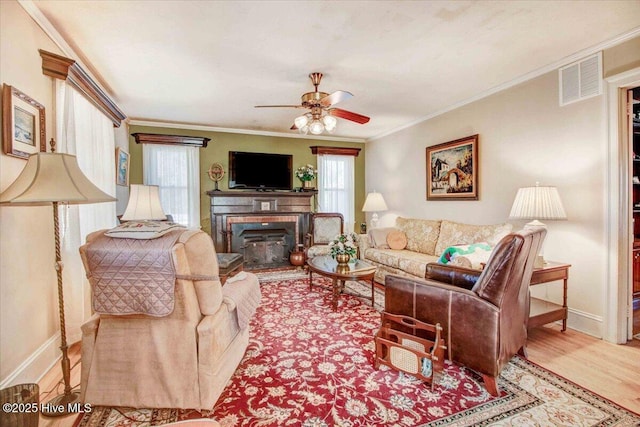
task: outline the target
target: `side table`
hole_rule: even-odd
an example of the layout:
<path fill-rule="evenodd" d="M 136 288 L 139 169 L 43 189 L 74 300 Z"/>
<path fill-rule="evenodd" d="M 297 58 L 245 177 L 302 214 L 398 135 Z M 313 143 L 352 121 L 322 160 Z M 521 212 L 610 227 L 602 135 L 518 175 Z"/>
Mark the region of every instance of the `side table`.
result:
<path fill-rule="evenodd" d="M 219 274 L 220 280 L 222 285 L 224 285 L 228 277 L 232 277 L 238 273 L 243 270 L 243 266 L 244 258 L 242 254 L 234 253 L 218 253 L 217 257 L 219 269 Z"/>
<path fill-rule="evenodd" d="M 567 297 L 567 287 L 570 264 L 547 261 L 542 268 L 538 268 L 534 269 L 531 280 L 530 286 L 563 280 L 563 301 L 562 305 L 557 304 L 537 298 L 531 298 L 530 307 L 530 315 L 527 328 L 531 329 L 555 321 L 562 320 L 562 332 L 566 331 L 568 314 Z"/>

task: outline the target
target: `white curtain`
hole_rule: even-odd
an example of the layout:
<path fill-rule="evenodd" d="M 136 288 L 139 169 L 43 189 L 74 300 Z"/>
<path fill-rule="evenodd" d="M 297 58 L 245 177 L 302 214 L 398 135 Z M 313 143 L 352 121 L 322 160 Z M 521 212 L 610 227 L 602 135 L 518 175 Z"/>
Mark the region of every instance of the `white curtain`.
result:
<path fill-rule="evenodd" d="M 115 195 L 115 137 L 113 123 L 91 103 L 64 81 L 56 79 L 56 151 L 75 155 L 80 168 L 90 181 L 107 194 Z M 87 234 L 100 229 L 113 227 L 116 223 L 116 202 L 94 204 L 65 206 L 60 208 L 61 247 L 64 271 L 65 314 L 68 338 L 71 343 L 80 339 L 80 325 L 92 315 L 90 287 L 78 251 L 79 246 L 85 242 Z"/>
<path fill-rule="evenodd" d="M 318 155 L 318 203 L 320 212 L 338 212 L 342 214 L 344 218 L 344 227 L 346 232 L 352 232 L 355 220 L 354 209 L 354 156 L 328 155 Z"/>
<path fill-rule="evenodd" d="M 199 168 L 199 152 L 197 147 L 163 145 L 159 144 L 143 144 L 143 159 L 144 185 L 158 185 L 161 203 L 165 214 L 170 214 L 174 221 L 190 228 L 200 228 L 200 191 Z"/>

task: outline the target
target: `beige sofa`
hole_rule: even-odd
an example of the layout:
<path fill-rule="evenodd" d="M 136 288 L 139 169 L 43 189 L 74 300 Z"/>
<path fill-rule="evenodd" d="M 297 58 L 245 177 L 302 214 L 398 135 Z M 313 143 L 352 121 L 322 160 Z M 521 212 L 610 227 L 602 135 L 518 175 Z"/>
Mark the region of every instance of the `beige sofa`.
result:
<path fill-rule="evenodd" d="M 480 242 L 485 242 L 492 247 L 512 230 L 512 225 L 508 223 L 489 225 L 478 225 L 466 224 L 445 220 L 434 220 L 397 217 L 395 227 L 380 229 L 372 229 L 365 235 L 360 235 L 359 244 L 359 250 L 360 258 L 377 266 L 375 281 L 384 285 L 386 274 L 395 274 L 407 277 L 425 278 L 426 264 L 436 262 L 447 248 L 458 245 L 467 245 Z M 406 238 L 406 247 L 402 249 L 390 249 L 386 241 L 389 233 L 400 230 Z M 456 263 L 462 266 L 470 267 L 462 263 Z"/>
<path fill-rule="evenodd" d="M 87 235 L 87 242 L 79 250 L 92 287 L 94 309 L 109 305 L 96 305 L 101 286 L 110 286 L 112 281 L 130 280 L 123 287 L 129 289 L 137 286 L 133 278 L 144 268 L 142 291 L 156 295 L 152 287 L 163 280 L 158 267 L 169 267 L 172 306 L 169 314 L 149 315 L 131 307 L 141 297 L 127 294 L 130 304 L 124 305 L 117 301 L 116 307 L 121 313 L 128 309 L 131 314 L 103 314 L 96 314 L 82 326 L 81 400 L 94 405 L 146 408 L 178 408 L 211 409 L 242 359 L 249 341 L 249 321 L 261 299 L 258 279 L 254 274 L 243 272 L 228 280 L 223 288 L 219 280 L 217 259 L 211 237 L 199 230 L 178 230 L 157 239 L 143 240 L 104 237 L 104 230 Z M 150 255 L 157 252 L 163 257 L 160 261 Z M 154 302 L 158 302 L 165 297 L 159 294 Z"/>

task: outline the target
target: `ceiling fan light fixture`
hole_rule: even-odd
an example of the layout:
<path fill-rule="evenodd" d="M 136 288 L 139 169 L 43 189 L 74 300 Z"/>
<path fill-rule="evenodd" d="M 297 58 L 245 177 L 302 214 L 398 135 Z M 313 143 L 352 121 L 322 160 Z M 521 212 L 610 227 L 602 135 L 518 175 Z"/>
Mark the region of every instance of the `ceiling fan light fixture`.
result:
<path fill-rule="evenodd" d="M 335 129 L 337 124 L 337 120 L 333 117 L 328 115 L 325 115 L 322 119 L 325 129 L 329 132 L 333 132 Z"/>
<path fill-rule="evenodd" d="M 294 121 L 295 126 L 299 129 L 301 129 L 307 125 L 309 121 L 309 119 L 306 114 L 304 115 L 302 115 L 295 118 Z"/>
<path fill-rule="evenodd" d="M 305 135 L 308 134 L 309 130 L 309 126 L 308 125 L 304 125 L 306 126 L 300 127 L 298 128 L 298 132 Z"/>
<path fill-rule="evenodd" d="M 320 120 L 313 120 L 309 125 L 309 130 L 312 134 L 317 135 L 321 134 L 324 130 L 324 126 Z"/>

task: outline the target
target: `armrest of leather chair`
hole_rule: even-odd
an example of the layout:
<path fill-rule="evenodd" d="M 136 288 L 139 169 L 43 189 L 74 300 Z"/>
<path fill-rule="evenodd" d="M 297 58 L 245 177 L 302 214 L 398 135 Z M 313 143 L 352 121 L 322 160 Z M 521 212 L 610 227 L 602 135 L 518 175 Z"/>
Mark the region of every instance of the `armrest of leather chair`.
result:
<path fill-rule="evenodd" d="M 450 285 L 470 290 L 474 286 L 482 272 L 481 271 L 467 268 L 435 263 L 427 263 L 425 278 Z"/>

